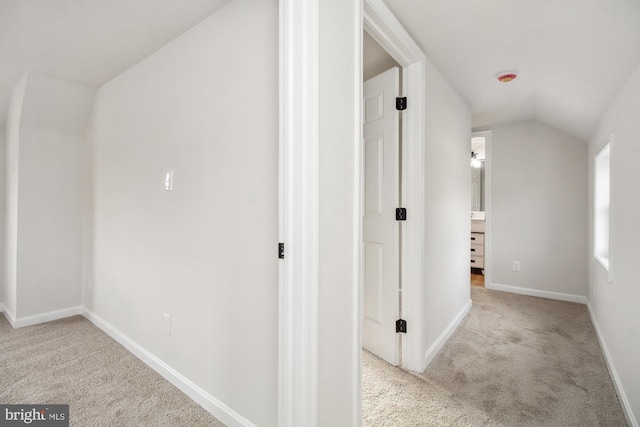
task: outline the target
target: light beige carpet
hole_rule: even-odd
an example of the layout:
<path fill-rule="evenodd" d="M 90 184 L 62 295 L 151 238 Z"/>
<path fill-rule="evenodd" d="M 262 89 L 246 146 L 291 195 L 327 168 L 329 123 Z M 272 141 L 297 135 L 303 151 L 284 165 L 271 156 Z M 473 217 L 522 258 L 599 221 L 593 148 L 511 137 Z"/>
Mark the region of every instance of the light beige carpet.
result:
<path fill-rule="evenodd" d="M 366 426 L 627 426 L 585 305 L 498 292 L 475 287 L 471 289 L 473 307 L 456 332 L 423 374 L 413 374 L 394 368 L 367 352 L 363 355 L 363 419 Z"/>
<path fill-rule="evenodd" d="M 4 317 L 0 314 L 0 404 L 70 404 L 70 425 L 79 427 L 92 426 L 225 426 L 223 424 L 87 320 L 79 316 L 29 327 L 13 330 Z"/>

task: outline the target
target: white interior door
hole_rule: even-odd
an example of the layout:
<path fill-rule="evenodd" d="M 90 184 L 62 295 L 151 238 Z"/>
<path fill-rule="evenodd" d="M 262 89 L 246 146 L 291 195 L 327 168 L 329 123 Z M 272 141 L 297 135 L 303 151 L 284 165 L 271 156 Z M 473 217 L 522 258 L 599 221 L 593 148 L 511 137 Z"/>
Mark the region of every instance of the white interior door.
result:
<path fill-rule="evenodd" d="M 371 79 L 364 83 L 363 133 L 364 137 L 363 157 L 364 165 L 363 226 L 363 312 L 362 339 L 364 348 L 395 366 L 398 365 L 398 339 L 395 330 L 395 323 L 399 316 L 399 225 L 395 218 L 395 211 L 399 204 L 400 168 L 399 113 L 396 109 L 396 98 L 399 93 L 399 68 L 393 68 Z"/>

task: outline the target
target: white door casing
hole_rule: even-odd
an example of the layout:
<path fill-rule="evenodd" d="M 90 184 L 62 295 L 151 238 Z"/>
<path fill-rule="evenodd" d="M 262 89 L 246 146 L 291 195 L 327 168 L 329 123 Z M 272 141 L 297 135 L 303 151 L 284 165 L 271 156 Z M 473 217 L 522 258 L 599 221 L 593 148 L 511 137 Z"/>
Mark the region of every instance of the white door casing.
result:
<path fill-rule="evenodd" d="M 364 193 L 362 199 L 363 227 L 363 257 L 362 280 L 363 284 L 362 335 L 363 347 L 394 366 L 398 366 L 398 339 L 394 324 L 399 317 L 399 263 L 399 225 L 395 217 L 395 209 L 399 206 L 400 174 L 400 162 L 399 113 L 396 109 L 396 98 L 399 94 L 399 69 L 395 67 L 363 83 L 363 137 Z"/>
<path fill-rule="evenodd" d="M 363 0 L 363 28 L 402 67 L 402 96 L 407 98 L 407 109 L 402 112 L 402 181 L 401 195 L 402 207 L 407 208 L 407 220 L 401 222 L 402 236 L 401 244 L 402 310 L 402 317 L 407 323 L 407 333 L 402 335 L 402 368 L 421 373 L 427 366 L 426 355 L 430 351 L 424 346 L 423 321 L 423 295 L 425 247 L 424 223 L 425 215 L 425 154 L 424 147 L 426 128 L 425 122 L 426 112 L 425 103 L 426 57 L 419 47 L 394 16 L 382 0 Z"/>
<path fill-rule="evenodd" d="M 318 176 L 316 142 L 319 75 L 317 71 L 318 41 L 319 0 L 280 0 L 280 194 L 281 198 L 280 241 L 285 241 L 287 254 L 303 253 L 303 262 L 295 261 L 293 255 L 280 262 L 279 401 L 278 426 L 317 426 L 318 393 L 347 387 L 350 391 L 353 414 L 360 414 L 361 395 L 359 339 L 355 342 L 351 354 L 354 375 L 341 382 L 318 383 L 318 355 L 317 330 L 318 312 L 334 310 L 332 306 L 326 305 L 317 310 L 317 259 L 318 237 L 313 231 L 318 189 L 316 185 L 309 185 L 310 191 L 298 191 L 304 182 L 314 183 Z M 354 38 L 361 37 L 363 27 L 403 68 L 403 95 L 409 98 L 407 110 L 403 112 L 403 205 L 408 208 L 407 222 L 403 226 L 403 286 L 402 305 L 403 317 L 408 323 L 408 334 L 403 339 L 403 368 L 419 372 L 425 368 L 422 327 L 423 240 L 424 196 L 424 155 L 423 148 L 425 129 L 425 55 L 381 0 L 363 0 L 360 4 L 361 20 L 352 22 Z M 353 328 L 355 337 L 361 334 L 360 304 L 355 303 L 351 319 L 340 318 L 346 328 Z M 361 234 L 353 237 L 354 257 L 360 259 Z M 355 277 L 347 291 L 360 293 L 360 279 Z M 359 66 L 351 77 L 361 83 L 362 58 L 358 58 Z M 358 92 L 350 93 L 356 112 L 362 95 Z M 360 417 L 344 421 L 345 425 L 361 425 Z M 354 166 L 354 175 L 359 179 L 361 166 L 359 160 Z M 353 139 L 354 148 L 361 145 L 360 137 Z M 361 214 L 354 212 L 354 222 L 359 222 Z M 311 290 L 306 286 L 300 291 L 301 284 L 311 284 Z M 354 128 L 361 128 L 361 123 L 354 122 Z"/>

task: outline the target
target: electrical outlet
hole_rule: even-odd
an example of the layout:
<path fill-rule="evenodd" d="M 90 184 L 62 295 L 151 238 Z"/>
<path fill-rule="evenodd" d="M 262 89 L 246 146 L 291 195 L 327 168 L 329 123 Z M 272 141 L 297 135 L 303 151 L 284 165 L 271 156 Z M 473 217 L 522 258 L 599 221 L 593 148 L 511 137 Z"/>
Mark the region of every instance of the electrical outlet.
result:
<path fill-rule="evenodd" d="M 170 336 L 171 334 L 171 315 L 164 312 L 163 317 L 163 329 L 165 334 Z"/>
<path fill-rule="evenodd" d="M 521 270 L 520 261 L 515 261 L 514 259 L 513 264 L 513 271 L 516 272 L 520 272 Z"/>

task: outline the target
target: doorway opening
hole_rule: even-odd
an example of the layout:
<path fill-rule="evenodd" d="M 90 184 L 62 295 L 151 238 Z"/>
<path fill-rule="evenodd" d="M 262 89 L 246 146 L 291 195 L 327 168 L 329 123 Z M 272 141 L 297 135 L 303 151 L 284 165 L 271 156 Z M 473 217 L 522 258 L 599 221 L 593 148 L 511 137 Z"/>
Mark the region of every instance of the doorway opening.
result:
<path fill-rule="evenodd" d="M 489 251 L 490 229 L 489 225 L 490 217 L 488 213 L 490 205 L 490 170 L 489 166 L 490 136 L 490 131 L 472 132 L 471 143 L 471 161 L 470 165 L 471 173 L 471 198 L 470 202 L 471 212 L 470 257 L 470 286 L 484 287 L 489 283 Z"/>
<path fill-rule="evenodd" d="M 362 168 L 360 209 L 362 218 L 362 256 L 360 265 L 362 312 L 362 347 L 395 367 L 402 364 L 402 334 L 396 329 L 396 322 L 402 318 L 401 301 L 402 284 L 400 270 L 402 259 L 400 248 L 402 224 L 396 216 L 396 209 L 401 207 L 401 139 L 400 128 L 401 112 L 395 102 L 401 96 L 400 65 L 364 30 L 363 35 L 363 139 L 360 151 Z"/>
<path fill-rule="evenodd" d="M 406 215 L 405 220 L 399 222 L 399 247 L 398 254 L 399 274 L 402 284 L 400 295 L 401 320 L 406 327 L 404 332 L 400 332 L 402 343 L 402 353 L 398 363 L 402 368 L 416 372 L 423 371 L 427 363 L 425 356 L 427 349 L 423 348 L 423 292 L 422 285 L 424 281 L 424 205 L 425 197 L 423 172 L 425 161 L 424 154 L 425 70 L 426 57 L 386 6 L 382 0 L 363 0 L 363 29 L 399 67 L 400 72 L 402 97 L 407 97 L 406 110 L 402 110 L 402 121 L 400 125 L 400 132 L 402 136 L 402 149 L 399 153 L 399 181 L 398 208 L 405 208 Z M 360 288 L 361 314 L 364 303 L 363 296 L 362 279 L 365 253 L 361 249 L 360 256 L 361 284 Z M 361 166 L 365 160 L 361 149 Z M 360 218 L 364 218 L 362 206 Z M 364 239 L 360 235 L 359 244 Z M 393 334 L 396 328 L 393 324 Z M 363 332 L 361 324 L 361 337 Z M 360 199 L 362 205 L 362 193 Z"/>

